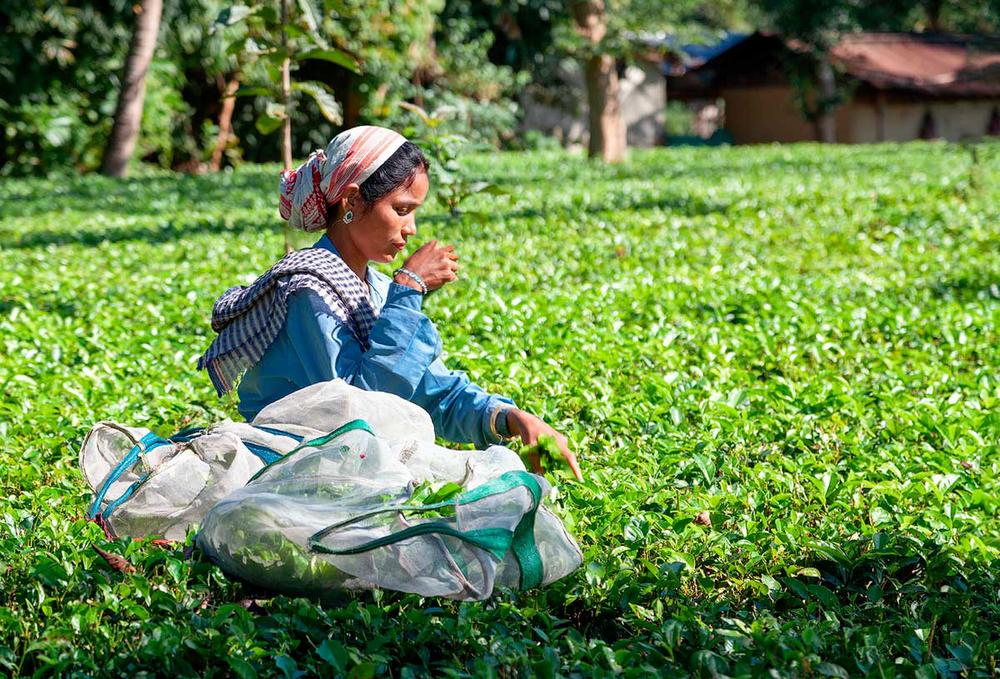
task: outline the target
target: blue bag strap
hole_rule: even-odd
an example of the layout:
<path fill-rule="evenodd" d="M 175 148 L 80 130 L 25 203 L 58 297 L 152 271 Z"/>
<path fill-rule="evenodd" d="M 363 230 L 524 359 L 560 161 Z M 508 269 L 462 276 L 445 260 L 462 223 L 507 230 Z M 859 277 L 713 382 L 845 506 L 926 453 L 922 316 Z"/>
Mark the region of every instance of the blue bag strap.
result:
<path fill-rule="evenodd" d="M 244 445 L 266 465 L 269 465 L 283 457 L 282 454 L 266 446 L 256 443 L 243 440 Z"/>
<path fill-rule="evenodd" d="M 280 457 L 275 462 L 281 461 L 290 457 L 304 449 L 324 445 L 336 438 L 350 432 L 360 430 L 365 431 L 374 436 L 374 433 L 369 424 L 360 418 L 347 423 L 335 430 L 329 433 L 302 443 L 294 449 Z M 250 478 L 248 484 L 254 481 L 272 466 L 270 462 Z"/>
<path fill-rule="evenodd" d="M 284 456 L 279 451 L 259 443 L 242 439 L 245 446 L 266 465 L 274 462 Z M 169 441 L 176 443 L 187 443 L 206 432 L 204 427 L 191 427 L 178 432 L 169 437 Z M 251 426 L 272 435 L 285 437 L 300 443 L 304 437 L 275 428 L 256 425 Z"/>
<path fill-rule="evenodd" d="M 188 442 L 201 435 L 205 432 L 205 427 L 190 427 L 180 431 L 169 437 L 169 441 L 176 443 Z"/>
<path fill-rule="evenodd" d="M 276 428 L 260 425 L 250 425 L 255 428 L 270 434 L 290 438 L 297 442 L 301 443 L 304 437 L 299 435 L 293 434 Z"/>
<path fill-rule="evenodd" d="M 117 498 L 109 503 L 102 511 L 101 506 L 111 486 L 115 482 L 130 468 L 138 462 L 140 454 L 164 445 L 189 442 L 204 433 L 205 427 L 191 427 L 180 431 L 165 439 L 152 432 L 145 434 L 108 474 L 97 493 L 87 513 L 88 518 L 95 519 L 99 516 L 105 520 L 141 486 L 148 479 L 149 474 L 144 475 L 133 483 Z M 264 445 L 243 440 L 244 445 L 267 466 L 283 457 L 281 453 Z M 284 436 L 300 442 L 303 437 L 269 427 L 256 427 L 270 434 Z"/>
<path fill-rule="evenodd" d="M 123 503 L 149 478 L 150 474 L 147 473 L 131 484 L 119 497 L 108 504 L 97 516 L 104 522 L 108 520 L 113 512 Z"/>
<path fill-rule="evenodd" d="M 100 512 L 100 507 L 112 484 L 116 482 L 122 475 L 138 461 L 141 454 L 160 446 L 169 444 L 169 441 L 150 431 L 141 438 L 119 462 L 111 470 L 95 496 L 87 514 L 88 518 L 93 519 L 97 517 Z M 137 482 L 131 485 L 135 486 Z"/>

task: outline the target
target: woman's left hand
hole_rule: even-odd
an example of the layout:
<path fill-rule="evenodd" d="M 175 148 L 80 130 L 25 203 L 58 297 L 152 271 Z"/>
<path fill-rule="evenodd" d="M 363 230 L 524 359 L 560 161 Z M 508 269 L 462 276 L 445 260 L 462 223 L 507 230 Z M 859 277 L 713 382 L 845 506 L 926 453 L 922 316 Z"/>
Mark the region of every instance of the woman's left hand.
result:
<path fill-rule="evenodd" d="M 547 435 L 554 438 L 564 458 L 578 481 L 584 480 L 575 456 L 569 449 L 567 438 L 539 418 L 525 411 L 515 408 L 507 412 L 507 422 L 510 433 L 520 438 L 525 445 L 532 446 L 537 444 L 540 436 Z M 541 473 L 540 462 L 536 453 L 531 459 L 532 465 L 536 473 Z"/>

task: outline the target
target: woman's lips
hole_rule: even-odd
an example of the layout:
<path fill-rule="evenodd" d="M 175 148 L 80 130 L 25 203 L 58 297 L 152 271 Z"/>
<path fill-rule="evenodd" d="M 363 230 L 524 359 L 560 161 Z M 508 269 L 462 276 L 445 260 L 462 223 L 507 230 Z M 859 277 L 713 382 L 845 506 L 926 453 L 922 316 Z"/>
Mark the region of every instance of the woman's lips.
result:
<path fill-rule="evenodd" d="M 399 251 L 403 250 L 406 246 L 405 242 L 403 243 L 393 243 L 393 246 L 397 249 L 395 250 Z"/>

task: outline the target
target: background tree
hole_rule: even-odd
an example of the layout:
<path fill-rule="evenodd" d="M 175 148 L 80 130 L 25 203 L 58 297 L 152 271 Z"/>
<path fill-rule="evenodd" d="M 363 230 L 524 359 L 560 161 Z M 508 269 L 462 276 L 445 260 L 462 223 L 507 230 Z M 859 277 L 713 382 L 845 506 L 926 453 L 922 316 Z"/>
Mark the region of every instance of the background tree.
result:
<path fill-rule="evenodd" d="M 173 0 L 163 5 L 159 37 L 146 73 L 140 130 L 132 156 L 140 162 L 192 173 L 238 162 L 287 162 L 325 144 L 341 127 L 370 122 L 415 129 L 428 126 L 403 102 L 418 105 L 437 122 L 433 134 L 455 134 L 474 144 L 535 144 L 539 135 L 520 137 L 516 98 L 529 90 L 537 100 L 577 101 L 584 89 L 557 76 L 568 65 L 595 57 L 618 68 L 642 47 L 635 38 L 649 32 L 711 35 L 713 28 L 732 25 L 725 13 L 741 13 L 739 1 L 662 3 L 654 0 L 603 0 L 606 34 L 596 44 L 583 38 L 567 0 L 285 0 L 287 21 L 281 22 L 282 0 Z M 106 84 L 120 77 L 134 30 L 133 0 L 70 0 L 55 4 L 41 0 L 0 1 L 0 91 L 0 175 L 97 170 L 109 146 L 118 92 Z M 283 90 L 282 65 L 288 62 L 289 88 Z M 951 11 L 945 2 L 940 16 L 947 21 Z M 273 143 L 279 129 L 283 143 Z"/>
<path fill-rule="evenodd" d="M 311 97 L 324 117 L 335 125 L 342 121 L 341 106 L 328 86 L 319 80 L 293 81 L 290 72 L 305 60 L 323 60 L 354 70 L 357 66 L 354 57 L 339 47 L 331 44 L 319 29 L 323 17 L 311 0 L 298 0 L 292 7 L 289 0 L 278 0 L 277 7 L 271 2 L 261 0 L 251 5 L 234 5 L 221 11 L 215 25 L 226 28 L 243 22 L 246 30 L 236 34 L 226 51 L 237 56 L 241 72 L 248 65 L 260 64 L 263 68 L 255 69 L 255 82 L 237 91 L 236 95 L 264 97 L 265 109 L 257 119 L 256 128 L 265 135 L 282 128 L 282 159 L 286 168 L 292 165 L 292 137 L 291 112 L 298 98 L 293 98 L 293 92 Z"/>
<path fill-rule="evenodd" d="M 581 0 L 573 3 L 572 9 L 577 30 L 586 43 L 586 54 L 583 59 L 587 95 L 589 132 L 588 150 L 590 157 L 598 157 L 607 162 L 617 162 L 623 159 L 625 152 L 625 127 L 620 108 L 618 75 L 614 56 L 600 47 L 607 34 L 607 19 L 604 0 Z"/>
<path fill-rule="evenodd" d="M 548 74 L 548 68 L 562 56 L 552 49 L 555 39 L 554 28 L 567 17 L 567 3 L 563 0 L 447 0 L 439 18 L 439 26 L 447 26 L 456 21 L 465 22 L 476 34 L 490 32 L 493 38 L 486 54 L 492 63 L 509 67 L 519 71 L 528 70 L 543 80 Z"/>
<path fill-rule="evenodd" d="M 102 164 L 103 173 L 120 178 L 125 175 L 140 130 L 145 92 L 145 78 L 155 50 L 162 9 L 162 0 L 142 0 L 141 4 L 135 6 L 136 20 L 119 92 L 113 127 Z"/>
<path fill-rule="evenodd" d="M 556 30 L 557 41 L 567 53 L 573 54 L 581 60 L 585 77 L 588 107 L 589 155 L 613 162 L 622 159 L 625 149 L 625 128 L 618 103 L 619 91 L 617 63 L 631 59 L 648 50 L 647 38 L 670 36 L 678 41 L 692 41 L 715 38 L 722 30 L 740 27 L 749 11 L 744 0 L 685 0 L 665 4 L 656 0 L 575 0 L 571 5 L 571 22 L 563 21 L 563 31 Z M 571 23 L 572 29 L 566 30 L 567 23 Z"/>
<path fill-rule="evenodd" d="M 71 6 L 67 3 L 51 3 L 46 0 L 22 0 L 0 4 L 0 79 L 0 175 L 25 175 L 70 170 L 93 170 L 99 167 L 111 126 L 116 94 L 107 82 L 120 72 L 128 47 L 134 16 L 127 0 L 102 0 Z"/>
<path fill-rule="evenodd" d="M 320 81 L 291 81 L 292 65 L 308 59 L 329 61 L 351 69 L 356 68 L 355 60 L 350 54 L 331 44 L 320 31 L 321 15 L 311 0 L 298 0 L 293 8 L 288 0 L 278 0 L 278 8 L 263 0 L 252 5 L 234 5 L 220 12 L 216 24 L 222 28 L 244 23 L 246 31 L 238 34 L 227 50 L 250 63 L 261 62 L 264 68 L 256 71 L 262 75 L 254 86 L 233 93 L 265 97 L 265 111 L 257 118 L 257 130 L 266 135 L 281 127 L 281 150 L 283 166 L 289 169 L 293 165 L 292 142 L 292 91 L 311 97 L 324 117 L 332 123 L 340 123 L 342 119 L 341 107 L 328 86 Z M 293 249 L 290 227 L 285 223 L 285 248 L 288 253 Z"/>
<path fill-rule="evenodd" d="M 234 95 L 242 77 L 236 57 L 226 52 L 226 37 L 232 38 L 241 28 L 235 27 L 226 32 L 214 30 L 214 21 L 226 4 L 218 0 L 171 0 L 164 9 L 158 50 L 153 69 L 154 95 L 173 115 L 162 115 L 161 111 L 152 112 L 144 122 L 143 150 L 146 159 L 177 170 L 194 172 L 218 170 L 226 160 L 235 161 L 239 156 L 238 140 L 232 129 L 236 100 Z M 155 126 L 159 126 L 162 143 L 149 143 Z"/>

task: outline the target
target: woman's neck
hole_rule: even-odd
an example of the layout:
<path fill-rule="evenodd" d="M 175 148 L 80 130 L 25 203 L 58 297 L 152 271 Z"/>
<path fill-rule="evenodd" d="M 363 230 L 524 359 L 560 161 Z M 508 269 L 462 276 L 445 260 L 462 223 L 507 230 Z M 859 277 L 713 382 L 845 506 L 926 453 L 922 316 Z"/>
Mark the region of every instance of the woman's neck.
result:
<path fill-rule="evenodd" d="M 368 261 L 367 257 L 356 248 L 345 232 L 341 229 L 330 227 L 326 232 L 328 237 L 342 258 L 348 266 L 363 282 L 367 281 L 367 265 Z"/>

